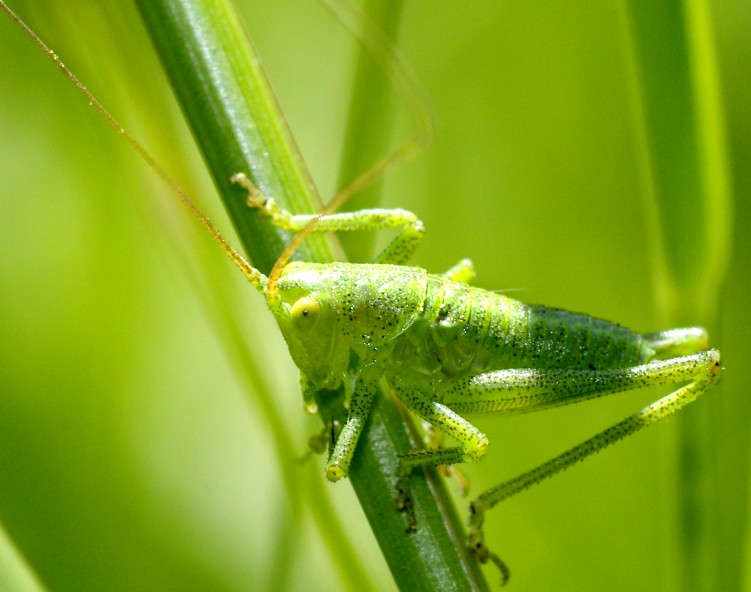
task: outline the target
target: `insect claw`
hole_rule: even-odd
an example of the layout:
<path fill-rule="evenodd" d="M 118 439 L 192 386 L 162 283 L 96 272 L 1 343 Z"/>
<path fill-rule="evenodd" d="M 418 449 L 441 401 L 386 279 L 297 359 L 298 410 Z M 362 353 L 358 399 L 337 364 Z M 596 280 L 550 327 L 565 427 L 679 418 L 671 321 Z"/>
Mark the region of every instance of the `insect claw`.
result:
<path fill-rule="evenodd" d="M 457 492 L 463 497 L 467 497 L 470 487 L 469 480 L 466 474 L 455 465 L 439 465 L 437 468 L 438 472 L 443 478 L 456 480 Z"/>
<path fill-rule="evenodd" d="M 488 551 L 488 559 L 500 570 L 501 574 L 501 587 L 506 586 L 510 578 L 511 572 L 507 565 L 496 555 Z"/>
<path fill-rule="evenodd" d="M 258 191 L 248 177 L 244 173 L 240 172 L 232 175 L 229 180 L 233 183 L 238 185 L 244 189 L 249 192 Z"/>
<path fill-rule="evenodd" d="M 499 570 L 501 574 L 501 586 L 505 586 L 508 582 L 511 574 L 510 570 L 504 561 L 497 555 L 490 550 L 485 544 L 483 535 L 480 530 L 474 530 L 470 524 L 470 532 L 468 536 L 467 545 L 479 563 L 483 565 L 489 562 L 493 563 Z"/>
<path fill-rule="evenodd" d="M 326 476 L 329 481 L 335 482 L 347 476 L 347 472 L 340 466 L 336 464 L 331 464 L 326 467 Z"/>
<path fill-rule="evenodd" d="M 407 525 L 406 532 L 414 532 L 417 528 L 417 521 L 414 512 L 414 508 L 410 492 L 409 481 L 409 476 L 399 478 L 397 483 L 395 505 L 396 509 L 404 514 Z"/>
<path fill-rule="evenodd" d="M 267 198 L 251 180 L 243 173 L 236 173 L 231 176 L 229 180 L 243 189 L 247 192 L 246 203 L 249 207 L 257 209 L 267 209 L 270 205 L 271 199 Z"/>

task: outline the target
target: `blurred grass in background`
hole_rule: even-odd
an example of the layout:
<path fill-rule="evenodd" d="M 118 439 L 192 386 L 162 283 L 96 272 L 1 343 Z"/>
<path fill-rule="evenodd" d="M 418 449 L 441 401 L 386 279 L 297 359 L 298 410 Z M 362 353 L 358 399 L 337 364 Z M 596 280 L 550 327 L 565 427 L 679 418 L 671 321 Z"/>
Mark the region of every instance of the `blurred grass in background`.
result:
<path fill-rule="evenodd" d="M 298 501 L 322 475 L 320 460 L 300 469 L 300 491 L 283 491 L 279 459 L 247 384 L 237 380 L 195 286 L 203 281 L 221 282 L 247 323 L 240 329 L 254 341 L 300 456 L 318 423 L 301 412 L 295 368 L 261 299 L 212 250 L 188 218 L 169 206 L 171 197 L 7 19 L 0 19 L 2 166 L 0 289 L 0 522 L 49 589 L 164 590 L 337 589 L 343 580 Z M 406 6 L 400 44 L 427 90 L 440 123 L 436 139 L 423 155 L 389 176 L 383 205 L 414 209 L 430 230 L 415 263 L 438 272 L 465 256 L 473 258 L 483 288 L 508 290 L 521 299 L 588 312 L 646 332 L 667 327 L 655 295 L 653 237 L 646 232 L 640 147 L 636 136 L 624 9 L 620 3 L 576 3 L 551 9 L 486 1 L 462 6 L 412 2 Z M 674 465 L 678 417 L 505 504 L 488 517 L 489 542 L 512 567 L 514 590 L 681 589 L 681 541 L 675 528 L 679 474 Z M 717 318 L 682 319 L 686 323 L 709 322 L 727 369 L 722 386 L 683 414 L 714 416 L 713 447 L 722 457 L 721 506 L 711 498 L 700 511 L 717 514 L 727 533 L 707 554 L 730 559 L 715 568 L 734 590 L 746 576 L 744 559 L 748 416 L 748 340 L 751 245 L 749 200 L 751 9 L 740 0 L 713 7 L 735 197 L 732 255 Z M 212 188 L 201 170 L 135 13 L 118 2 L 65 2 L 27 13 L 33 27 L 175 176 L 212 208 Z M 272 2 L 238 3 L 322 196 L 334 194 L 355 41 L 313 0 L 287 6 Z M 483 464 L 466 468 L 476 492 L 552 456 L 663 394 L 651 391 L 515 419 L 478 418 L 493 445 Z M 333 499 L 378 587 L 391 585 L 387 570 L 346 484 L 315 488 Z M 185 257 L 175 257 L 175 243 L 195 251 L 185 273 Z M 660 137 L 681 156 L 684 137 Z M 670 28 L 653 15 L 652 36 Z"/>

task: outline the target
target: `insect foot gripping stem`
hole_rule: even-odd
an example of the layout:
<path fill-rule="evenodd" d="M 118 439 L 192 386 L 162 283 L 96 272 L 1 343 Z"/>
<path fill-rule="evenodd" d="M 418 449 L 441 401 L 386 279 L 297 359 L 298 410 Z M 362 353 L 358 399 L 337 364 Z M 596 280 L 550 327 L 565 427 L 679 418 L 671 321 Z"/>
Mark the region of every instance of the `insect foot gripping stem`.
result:
<path fill-rule="evenodd" d="M 501 573 L 501 586 L 505 586 L 509 581 L 511 573 L 507 565 L 485 545 L 484 538 L 483 527 L 485 512 L 485 508 L 482 500 L 478 499 L 470 503 L 470 516 L 468 522 L 467 547 L 474 553 L 476 558 L 481 564 L 485 564 L 490 561 L 498 568 Z"/>

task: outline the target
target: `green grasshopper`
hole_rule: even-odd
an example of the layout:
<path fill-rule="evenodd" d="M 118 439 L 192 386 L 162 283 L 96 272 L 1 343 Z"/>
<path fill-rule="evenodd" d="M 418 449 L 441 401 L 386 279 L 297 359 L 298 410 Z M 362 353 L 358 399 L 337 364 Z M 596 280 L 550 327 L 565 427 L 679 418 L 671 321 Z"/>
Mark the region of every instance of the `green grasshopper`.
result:
<path fill-rule="evenodd" d="M 482 562 L 493 561 L 508 580 L 507 566 L 485 546 L 482 531 L 485 512 L 501 501 L 684 407 L 717 383 L 721 371 L 719 351 L 708 348 L 708 334 L 699 327 L 640 334 L 596 318 L 552 308 L 531 305 L 470 285 L 474 272 L 470 260 L 463 260 L 440 276 L 406 264 L 426 232 L 421 221 L 407 210 L 380 209 L 298 216 L 279 208 L 274 201 L 263 196 L 242 172 L 232 176 L 232 181 L 248 192 L 247 205 L 267 215 L 276 226 L 298 234 L 267 276 L 246 262 L 222 237 L 186 196 L 180 196 L 245 276 L 263 295 L 286 340 L 291 355 L 300 372 L 303 400 L 307 409 L 315 410 L 315 396 L 323 390 L 346 390 L 347 419 L 334 440 L 324 473 L 331 482 L 346 478 L 380 381 L 385 378 L 396 397 L 413 413 L 459 443 L 455 446 L 407 452 L 399 458 L 399 488 L 407 488 L 410 475 L 417 467 L 477 462 L 484 457 L 490 440 L 463 415 L 486 413 L 512 414 L 541 410 L 595 398 L 603 395 L 658 385 L 684 385 L 641 411 L 531 471 L 484 492 L 471 503 L 467 544 Z M 400 227 L 400 233 L 371 264 L 291 262 L 292 255 L 303 238 L 313 233 L 381 230 Z"/>
<path fill-rule="evenodd" d="M 468 285 L 475 275 L 470 260 L 463 260 L 442 275 L 434 275 L 421 268 L 404 266 L 424 235 L 424 225 L 411 211 L 378 209 L 315 216 L 291 214 L 262 196 L 244 174 L 237 174 L 231 179 L 248 191 L 248 205 L 266 213 L 276 225 L 293 232 L 363 231 L 399 227 L 403 230 L 371 264 L 288 262 L 293 250 L 287 249 L 268 277 L 256 271 L 247 278 L 263 293 L 301 373 L 302 396 L 308 409 L 314 409 L 314 396 L 319 390 L 349 388 L 347 420 L 337 437 L 325 468 L 331 482 L 346 477 L 381 378 L 385 377 L 397 398 L 413 413 L 457 441 L 460 446 L 414 451 L 400 456 L 399 475 L 404 481 L 414 468 L 481 461 L 489 444 L 488 438 L 462 415 L 485 413 L 511 414 L 542 410 L 619 392 L 659 385 L 688 384 L 552 460 L 516 478 L 484 492 L 471 503 L 468 544 L 481 562 L 492 561 L 501 569 L 505 583 L 509 569 L 484 545 L 482 531 L 485 511 L 505 499 L 561 471 L 609 445 L 681 409 L 717 383 L 721 370 L 719 350 L 709 349 L 706 330 L 696 327 L 640 334 L 603 320 L 559 309 L 529 305 L 497 293 Z"/>

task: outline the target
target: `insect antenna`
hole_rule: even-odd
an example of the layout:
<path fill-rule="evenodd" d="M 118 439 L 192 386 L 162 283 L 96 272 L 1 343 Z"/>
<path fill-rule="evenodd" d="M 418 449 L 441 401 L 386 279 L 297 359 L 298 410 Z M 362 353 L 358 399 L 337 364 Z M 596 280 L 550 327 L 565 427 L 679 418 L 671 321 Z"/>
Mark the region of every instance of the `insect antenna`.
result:
<path fill-rule="evenodd" d="M 71 70 L 66 66 L 52 49 L 17 15 L 6 5 L 4 1 L 0 0 L 0 6 L 10 17 L 54 63 L 63 74 L 98 112 L 112 128 L 116 130 L 131 146 L 146 163 L 177 196 L 180 201 L 195 219 L 201 224 L 232 262 L 260 292 L 265 289 L 267 279 L 259 270 L 254 267 L 232 246 L 184 189 L 175 181 L 142 144 L 123 127 L 120 123 L 101 103 Z"/>
<path fill-rule="evenodd" d="M 408 62 L 392 41 L 364 13 L 351 3 L 332 0 L 319 0 L 355 38 L 368 49 L 387 75 L 411 113 L 415 128 L 412 135 L 362 173 L 336 194 L 308 225 L 295 235 L 275 263 L 269 276 L 266 291 L 268 301 L 278 300 L 278 281 L 283 270 L 306 237 L 314 231 L 321 218 L 338 210 L 352 197 L 379 180 L 401 163 L 422 151 L 432 138 L 435 126 L 434 119 L 426 95 Z"/>

